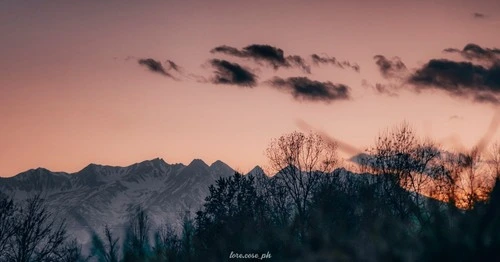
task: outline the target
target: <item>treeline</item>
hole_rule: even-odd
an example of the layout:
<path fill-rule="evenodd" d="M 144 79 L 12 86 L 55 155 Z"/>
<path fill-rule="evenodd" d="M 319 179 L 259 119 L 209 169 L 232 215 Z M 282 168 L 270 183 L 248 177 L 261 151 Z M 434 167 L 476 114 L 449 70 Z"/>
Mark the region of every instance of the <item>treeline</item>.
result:
<path fill-rule="evenodd" d="M 6 261 L 224 261 L 245 257 L 255 257 L 247 260 L 295 261 L 500 261 L 500 146 L 492 149 L 476 148 L 468 152 L 452 153 L 429 141 L 419 139 L 408 125 L 404 124 L 379 136 L 374 146 L 356 158 L 358 174 L 339 167 L 336 143 L 318 135 L 295 132 L 273 140 L 267 151 L 271 170 L 275 170 L 276 176 L 268 177 L 263 174 L 242 175 L 237 173 L 233 177 L 219 179 L 210 188 L 203 207 L 193 216 L 186 214 L 179 229 L 168 224 L 154 229 L 146 210 L 139 208 L 132 213 L 123 240 L 107 227 L 101 232 L 93 233 L 91 255 L 84 259 L 78 246 L 56 239 L 63 239 L 64 226 L 47 219 L 50 230 L 40 244 L 28 249 L 16 248 L 20 240 L 18 230 L 31 222 L 18 222 L 24 215 L 15 219 L 4 219 L 26 211 L 13 207 L 12 201 L 3 200 L 1 210 L 18 210 L 0 213 L 3 228 L 17 228 L 0 235 L 0 253 L 9 255 L 0 257 Z M 38 260 L 47 243 L 63 243 L 49 248 L 55 252 Z M 29 259 L 20 260 L 15 250 L 28 251 Z M 23 221 L 33 220 L 32 216 Z"/>

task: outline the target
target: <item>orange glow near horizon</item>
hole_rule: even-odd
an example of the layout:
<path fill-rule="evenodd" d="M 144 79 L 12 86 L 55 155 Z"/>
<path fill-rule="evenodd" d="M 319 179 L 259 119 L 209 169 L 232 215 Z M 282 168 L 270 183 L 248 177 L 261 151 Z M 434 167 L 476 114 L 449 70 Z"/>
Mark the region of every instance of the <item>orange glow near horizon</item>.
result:
<path fill-rule="evenodd" d="M 489 104 L 472 102 L 437 91 L 403 91 L 396 97 L 381 95 L 363 85 L 363 80 L 371 84 L 387 83 L 378 70 L 373 59 L 373 55 L 397 56 L 413 71 L 435 57 L 461 61 L 459 55 L 442 53 L 445 48 L 462 48 L 470 42 L 489 48 L 500 48 L 500 38 L 494 21 L 499 19 L 500 3 L 496 1 L 471 2 L 463 0 L 408 2 L 390 0 L 382 4 L 371 1 L 243 1 L 214 0 L 209 7 L 203 1 L 136 1 L 72 2 L 57 0 L 43 3 L 35 1 L 0 1 L 0 33 L 2 37 L 0 75 L 0 177 L 9 177 L 32 168 L 42 167 L 55 171 L 76 172 L 90 163 L 123 166 L 158 157 L 169 163 L 188 163 L 195 158 L 203 159 L 208 164 L 220 159 L 235 169 L 247 172 L 256 165 L 265 166 L 267 161 L 264 152 L 272 138 L 300 129 L 296 119 L 302 119 L 309 125 L 360 150 L 372 145 L 379 132 L 405 121 L 409 122 L 421 136 L 429 136 L 449 147 L 460 145 L 469 148 L 476 145 L 488 130 L 496 109 Z M 312 67 L 312 75 L 295 68 L 265 68 L 252 61 L 209 52 L 215 46 L 226 45 L 241 48 L 251 44 L 269 44 L 283 49 L 286 55 L 327 54 L 340 60 L 360 64 L 360 73 L 332 66 Z M 162 62 L 168 59 L 174 61 L 188 73 L 210 77 L 214 71 L 206 64 L 210 58 L 222 58 L 255 69 L 259 84 L 252 88 L 198 82 L 187 78 L 177 81 L 150 71 L 137 63 L 137 58 L 152 58 Z M 313 101 L 296 101 L 291 95 L 269 87 L 264 82 L 273 77 L 305 76 L 317 81 L 346 84 L 351 88 L 351 99 L 328 103 Z M 487 18 L 477 19 L 470 15 L 475 12 L 491 12 Z M 489 141 L 499 140 L 498 132 L 492 132 Z"/>

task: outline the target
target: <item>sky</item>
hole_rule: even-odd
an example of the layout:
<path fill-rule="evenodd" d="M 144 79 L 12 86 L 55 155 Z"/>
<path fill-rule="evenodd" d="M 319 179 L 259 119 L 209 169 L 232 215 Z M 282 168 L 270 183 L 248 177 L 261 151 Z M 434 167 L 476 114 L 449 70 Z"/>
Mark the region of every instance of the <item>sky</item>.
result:
<path fill-rule="evenodd" d="M 256 165 L 266 166 L 265 151 L 272 139 L 293 131 L 306 131 L 306 126 L 361 150 L 372 145 L 379 133 L 404 121 L 409 122 L 419 135 L 431 138 L 447 147 L 473 147 L 489 132 L 495 141 L 500 137 L 491 129 L 500 99 L 500 1 L 429 0 L 415 1 L 238 0 L 209 0 L 119 1 L 1 0 L 0 8 L 0 176 L 8 177 L 32 168 L 42 167 L 55 171 L 76 172 L 90 163 L 122 166 L 159 157 L 170 163 L 188 163 L 197 157 L 209 164 L 220 159 L 237 170 L 246 172 Z"/>

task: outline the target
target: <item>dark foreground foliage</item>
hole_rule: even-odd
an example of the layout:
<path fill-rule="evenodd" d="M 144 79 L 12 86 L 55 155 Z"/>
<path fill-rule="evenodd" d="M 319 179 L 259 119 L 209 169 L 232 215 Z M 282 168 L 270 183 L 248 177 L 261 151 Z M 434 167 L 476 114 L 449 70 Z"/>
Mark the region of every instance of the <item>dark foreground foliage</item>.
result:
<path fill-rule="evenodd" d="M 482 159 L 480 149 L 468 153 L 452 154 L 439 149 L 430 143 L 419 141 L 404 124 L 400 129 L 379 138 L 376 145 L 361 162 L 362 171 L 356 174 L 336 166 L 335 145 L 327 144 L 318 136 L 293 133 L 274 141 L 268 153 L 279 172 L 271 178 L 263 174 L 242 175 L 238 173 L 231 177 L 218 179 L 210 188 L 203 207 L 193 215 L 186 213 L 182 218 L 182 226 L 165 225 L 158 228 L 153 225 L 147 211 L 140 207 L 132 210 L 125 232 L 113 232 L 106 226 L 102 232 L 93 232 L 90 256 L 84 257 L 79 246 L 67 236 L 64 223 L 49 213 L 39 196 L 18 204 L 6 198 L 0 199 L 0 261 L 97 261 L 101 262 L 136 261 L 158 262 L 163 261 L 386 261 L 500 261 L 500 148 L 486 161 Z M 482 178 L 490 176 L 491 184 Z M 484 163 L 494 168 L 486 169 Z"/>
<path fill-rule="evenodd" d="M 307 206 L 306 220 L 298 219 L 292 208 L 279 207 L 280 202 L 270 196 L 287 198 L 286 194 L 280 194 L 278 183 L 272 178 L 236 174 L 232 177 L 219 179 L 211 188 L 204 207 L 192 218 L 188 215 L 184 216 L 182 228 L 178 229 L 167 226 L 152 231 L 147 212 L 139 209 L 132 215 L 125 239 L 119 240 L 107 227 L 102 234 L 95 234 L 92 241 L 93 247 L 91 257 L 84 257 L 79 246 L 67 236 L 63 222 L 58 220 L 48 212 L 41 199 L 37 197 L 16 205 L 11 200 L 1 199 L 0 261 L 104 261 L 108 262 L 129 261 L 229 261 L 231 254 L 247 254 L 270 255 L 269 261 L 498 261 L 500 257 L 500 184 L 498 180 L 487 201 L 480 202 L 468 209 L 460 209 L 453 205 L 428 198 L 424 210 L 420 210 L 426 217 L 425 222 L 420 222 L 415 215 L 402 216 L 388 204 L 389 199 L 384 192 L 385 179 L 370 175 L 356 175 L 344 176 L 339 171 L 325 176 L 315 190 Z M 269 192 L 270 186 L 276 187 L 275 192 Z M 409 195 L 408 191 L 401 190 L 400 194 Z M 400 197 L 411 201 L 410 197 Z M 287 218 L 284 223 L 283 214 Z"/>
<path fill-rule="evenodd" d="M 426 222 L 422 224 L 413 214 L 404 218 L 387 204 L 388 200 L 383 191 L 383 179 L 368 175 L 348 178 L 335 173 L 323 180 L 315 191 L 308 205 L 307 221 L 299 221 L 294 213 L 288 213 L 288 223 L 283 223 L 275 213 L 280 212 L 269 199 L 264 198 L 260 190 L 262 183 L 273 183 L 271 178 L 260 182 L 258 177 L 236 174 L 232 177 L 219 179 L 210 189 L 210 193 L 204 206 L 193 218 L 185 216 L 181 230 L 165 227 L 149 234 L 153 236 L 151 243 L 138 244 L 139 234 L 132 232 L 122 244 L 136 243 L 134 248 L 124 248 L 121 254 L 113 250 L 114 239 L 107 230 L 101 243 L 95 241 L 94 246 L 104 251 L 94 252 L 93 260 L 102 261 L 233 261 L 230 254 L 255 254 L 267 261 L 498 261 L 500 257 L 500 181 L 496 184 L 489 200 L 477 204 L 472 208 L 466 210 L 435 200 L 427 199 L 425 212 Z M 240 259 L 254 261 L 260 259 Z"/>

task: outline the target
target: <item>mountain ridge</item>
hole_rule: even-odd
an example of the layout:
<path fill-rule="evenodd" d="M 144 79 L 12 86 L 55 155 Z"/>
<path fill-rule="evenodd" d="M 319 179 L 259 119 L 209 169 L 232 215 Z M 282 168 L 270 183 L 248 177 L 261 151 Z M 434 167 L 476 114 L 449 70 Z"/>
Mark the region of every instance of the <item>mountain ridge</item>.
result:
<path fill-rule="evenodd" d="M 190 211 L 195 212 L 200 208 L 209 192 L 208 187 L 219 178 L 233 175 L 235 171 L 225 163 L 219 160 L 208 166 L 202 159 L 194 159 L 188 166 L 181 163 L 169 164 L 159 157 L 125 166 L 114 166 L 91 163 L 80 170 L 72 173 L 60 172 L 53 172 L 45 168 L 30 169 L 8 178 L 0 178 L 0 196 L 12 197 L 16 201 L 20 201 L 41 193 L 51 212 L 66 219 L 68 231 L 77 236 L 79 242 L 84 245 L 89 244 L 90 238 L 90 229 L 98 231 L 106 224 L 112 227 L 122 227 L 126 223 L 129 210 L 140 206 L 151 213 L 152 222 L 157 226 L 166 222 L 174 225 L 180 223 L 179 218 L 180 214 Z"/>

